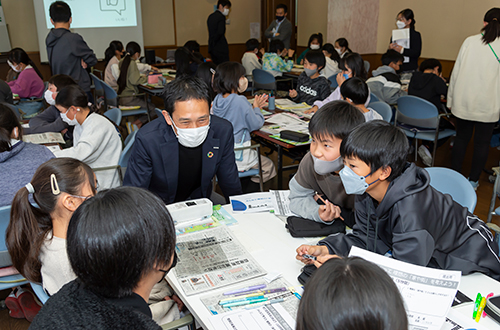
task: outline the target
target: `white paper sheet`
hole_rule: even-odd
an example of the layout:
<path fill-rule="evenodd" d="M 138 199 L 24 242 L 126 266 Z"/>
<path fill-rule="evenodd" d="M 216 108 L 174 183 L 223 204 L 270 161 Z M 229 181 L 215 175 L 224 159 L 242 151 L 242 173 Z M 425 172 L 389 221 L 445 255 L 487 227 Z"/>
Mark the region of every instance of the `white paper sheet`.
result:
<path fill-rule="evenodd" d="M 290 210 L 290 202 L 289 198 L 290 190 L 270 190 L 271 196 L 274 206 L 274 211 L 276 215 L 287 216 L 292 216 L 296 215 Z"/>
<path fill-rule="evenodd" d="M 220 330 L 291 330 L 295 329 L 295 321 L 286 311 L 283 307 L 278 304 L 272 304 L 253 309 L 247 310 L 242 310 L 216 315 L 212 317 L 211 322 L 214 328 Z"/>
<path fill-rule="evenodd" d="M 396 284 L 403 298 L 407 312 L 410 330 L 440 330 L 444 323 L 450 309 L 460 283 L 461 275 L 461 271 L 456 271 L 442 270 L 418 266 L 390 258 L 352 246 L 349 256 L 358 256 L 370 261 L 378 265 L 387 272 Z"/>
<path fill-rule="evenodd" d="M 392 41 L 401 46 L 404 48 L 409 49 L 410 47 L 410 30 L 411 29 L 408 28 L 404 29 L 396 29 L 392 31 Z M 409 61 L 409 57 L 405 56 L 404 59 L 404 63 L 408 63 Z"/>
<path fill-rule="evenodd" d="M 65 142 L 61 133 L 57 132 L 47 132 L 45 133 L 23 135 L 23 141 L 26 142 L 37 144 L 56 143 L 62 143 L 64 144 Z"/>
<path fill-rule="evenodd" d="M 268 212 L 274 208 L 274 206 L 270 192 L 261 192 L 257 193 L 253 193 L 235 196 L 231 196 L 230 199 L 233 213 L 247 213 Z"/>

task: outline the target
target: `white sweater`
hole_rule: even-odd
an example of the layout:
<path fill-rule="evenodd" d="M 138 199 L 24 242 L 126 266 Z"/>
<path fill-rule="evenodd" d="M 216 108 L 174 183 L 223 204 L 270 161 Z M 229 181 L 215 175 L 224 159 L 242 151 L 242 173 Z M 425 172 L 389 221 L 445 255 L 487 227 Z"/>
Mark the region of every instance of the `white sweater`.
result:
<path fill-rule="evenodd" d="M 321 75 L 322 75 L 328 79 L 329 77 L 341 72 L 341 71 L 338 66 L 338 63 L 330 58 L 329 57 L 325 57 L 326 61 L 325 64 L 325 68 L 321 71 Z"/>
<path fill-rule="evenodd" d="M 262 64 L 260 63 L 258 58 L 256 54 L 252 52 L 245 52 L 243 56 L 241 61 L 246 71 L 246 77 L 247 77 L 249 81 L 253 81 L 253 75 L 252 71 L 255 69 L 262 69 Z"/>
<path fill-rule="evenodd" d="M 500 64 L 496 59 L 494 54 L 488 45 L 483 43 L 481 39 L 482 35 L 478 34 L 467 38 L 462 45 L 453 69 L 448 92 L 447 101 L 447 105 L 451 108 L 451 112 L 457 117 L 465 120 L 489 123 L 498 121 L 500 116 Z M 500 56 L 500 38 L 498 38 L 490 44 L 498 56 Z"/>
<path fill-rule="evenodd" d="M 56 237 L 50 232 L 42 245 L 39 258 L 41 263 L 41 272 L 43 288 L 51 295 L 54 295 L 62 286 L 76 278 L 69 261 L 66 250 L 66 240 L 62 238 Z"/>
<path fill-rule="evenodd" d="M 74 147 L 54 152 L 56 157 L 68 157 L 80 160 L 94 169 L 118 164 L 122 149 L 122 143 L 118 132 L 114 125 L 106 118 L 96 113 L 91 113 L 81 125 L 77 124 L 75 127 L 73 137 Z M 96 175 L 100 189 L 104 189 L 116 187 L 120 185 L 118 173 L 116 169 L 97 172 Z"/>

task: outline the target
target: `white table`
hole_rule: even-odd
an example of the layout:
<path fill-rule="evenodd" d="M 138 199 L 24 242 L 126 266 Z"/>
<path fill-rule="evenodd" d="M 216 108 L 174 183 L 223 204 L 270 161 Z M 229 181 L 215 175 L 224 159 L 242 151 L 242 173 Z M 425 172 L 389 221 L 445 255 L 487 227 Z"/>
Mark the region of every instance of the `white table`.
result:
<path fill-rule="evenodd" d="M 253 214 L 232 214 L 238 220 L 238 224 L 228 227 L 234 235 L 262 267 L 268 272 L 275 271 L 279 271 L 286 280 L 294 286 L 301 286 L 296 277 L 300 274 L 303 264 L 295 259 L 296 254 L 295 249 L 302 244 L 314 244 L 315 240 L 309 240 L 301 238 L 294 238 L 286 231 L 284 222 L 271 213 L 257 213 Z M 185 295 L 176 278 L 173 271 L 167 275 L 167 280 L 194 316 L 200 325 L 205 329 L 215 329 L 210 322 L 211 313 L 207 309 L 200 300 L 200 297 L 212 293 L 219 293 L 229 291 L 233 288 L 243 286 L 242 282 L 215 290 L 189 296 Z M 231 209 L 229 205 L 223 207 L 231 213 Z"/>
<path fill-rule="evenodd" d="M 294 286 L 301 286 L 296 277 L 300 274 L 303 264 L 295 259 L 296 254 L 295 249 L 302 244 L 316 244 L 316 239 L 294 238 L 286 231 L 284 222 L 271 213 L 256 213 L 254 214 L 232 214 L 238 220 L 238 224 L 228 227 L 235 236 L 262 267 L 268 272 L 279 271 L 286 280 Z M 173 271 L 167 275 L 168 281 L 199 323 L 205 329 L 215 329 L 210 322 L 211 314 L 200 300 L 200 297 L 212 293 L 219 293 L 229 291 L 234 288 L 243 286 L 243 282 L 208 292 L 186 296 L 175 276 Z M 495 295 L 500 295 L 500 283 L 485 275 L 477 273 L 462 277 L 459 290 L 474 301 L 478 292 L 484 295 L 494 291 Z M 454 308 L 468 319 L 472 320 L 473 303 L 465 303 Z M 500 329 L 500 325 L 488 317 L 482 318 L 479 324 L 481 329 Z M 223 206 L 228 212 L 232 213 L 230 205 Z"/>

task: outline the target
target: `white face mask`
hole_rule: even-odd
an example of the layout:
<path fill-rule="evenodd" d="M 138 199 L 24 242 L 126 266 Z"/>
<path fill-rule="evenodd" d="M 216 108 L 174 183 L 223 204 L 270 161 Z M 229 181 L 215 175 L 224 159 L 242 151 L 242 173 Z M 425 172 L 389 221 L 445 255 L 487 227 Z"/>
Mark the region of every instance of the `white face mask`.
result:
<path fill-rule="evenodd" d="M 310 49 L 314 50 L 318 50 L 320 49 L 320 45 L 316 44 L 311 44 L 310 47 Z"/>
<path fill-rule="evenodd" d="M 71 126 L 75 126 L 75 125 L 79 124 L 76 118 L 76 113 L 75 116 L 73 119 L 69 119 L 67 116 L 67 112 L 70 110 L 68 109 L 69 110 L 64 113 L 60 113 L 60 115 L 63 121 L 67 123 L 67 124 Z M 77 111 L 79 111 L 81 110 L 77 108 Z"/>
<path fill-rule="evenodd" d="M 336 52 L 340 55 L 342 54 L 342 50 L 339 48 L 335 48 Z"/>
<path fill-rule="evenodd" d="M 22 71 L 23 70 L 19 69 L 13 65 L 13 63 L 8 60 L 8 64 L 11 68 L 12 70 L 18 73 Z"/>
<path fill-rule="evenodd" d="M 53 92 L 47 89 L 44 94 L 44 97 L 46 101 L 49 105 L 55 105 L 55 101 L 52 95 L 53 93 Z"/>
<path fill-rule="evenodd" d="M 312 158 L 313 158 L 314 168 L 315 172 L 320 175 L 325 175 L 334 172 L 339 171 L 343 166 L 343 160 L 340 156 L 336 159 L 332 161 L 327 161 L 319 159 L 315 157 L 311 154 Z"/>
<path fill-rule="evenodd" d="M 228 8 L 224 8 L 224 10 L 222 12 L 223 15 L 226 16 L 229 14 L 229 9 Z"/>
<path fill-rule="evenodd" d="M 174 133 L 178 139 L 178 141 L 182 146 L 190 148 L 194 148 L 200 146 L 205 140 L 207 136 L 210 126 L 210 122 L 208 125 L 195 128 L 190 128 L 182 129 L 177 127 L 174 122 L 172 118 L 170 117 L 172 125 L 176 128 L 177 134 L 174 129 Z"/>
<path fill-rule="evenodd" d="M 404 29 L 406 25 L 404 22 L 398 20 L 396 23 L 396 24 L 399 30 L 400 29 Z"/>
<path fill-rule="evenodd" d="M 241 79 L 240 77 L 238 91 L 240 93 L 244 93 L 248 87 L 248 79 L 246 77 L 242 77 Z"/>

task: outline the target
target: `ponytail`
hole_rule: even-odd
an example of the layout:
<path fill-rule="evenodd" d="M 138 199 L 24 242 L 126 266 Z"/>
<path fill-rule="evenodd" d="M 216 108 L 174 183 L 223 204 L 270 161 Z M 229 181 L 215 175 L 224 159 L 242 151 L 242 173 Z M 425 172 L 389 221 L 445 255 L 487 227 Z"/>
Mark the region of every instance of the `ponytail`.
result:
<path fill-rule="evenodd" d="M 116 40 L 112 41 L 111 41 L 109 46 L 105 51 L 105 66 L 106 68 L 108 64 L 111 59 L 115 56 L 115 52 L 118 51 L 120 51 L 120 53 L 123 49 L 123 45 L 120 41 Z"/>
<path fill-rule="evenodd" d="M 17 192 L 12 202 L 10 221 L 6 231 L 6 244 L 14 266 L 24 277 L 33 282 L 41 283 L 41 264 L 39 259 L 40 251 L 46 239 L 53 239 L 49 234 L 53 229 L 51 214 L 56 210 L 61 191 L 73 195 L 79 195 L 83 186 L 88 183 L 95 194 L 95 187 L 94 174 L 89 166 L 78 160 L 71 158 L 55 158 L 46 162 L 39 167 L 32 178 L 31 182 Z M 37 207 L 33 206 L 28 195 L 32 195 Z"/>
<path fill-rule="evenodd" d="M 486 13 L 484 17 L 484 22 L 488 23 L 483 27 L 482 31 L 483 37 L 482 35 L 482 40 L 486 45 L 494 41 L 500 37 L 500 8 L 492 8 Z"/>
<path fill-rule="evenodd" d="M 16 127 L 18 130 L 18 137 L 20 141 L 22 138 L 22 127 L 16 115 L 8 105 L 0 104 L 0 152 L 11 151 L 11 136 L 12 132 Z"/>
<path fill-rule="evenodd" d="M 132 60 L 132 56 L 136 53 L 140 53 L 141 49 L 138 43 L 134 42 L 129 42 L 126 47 L 126 54 L 122 61 L 120 68 L 120 74 L 118 80 L 117 78 L 118 90 L 118 94 L 121 94 L 126 87 L 127 83 L 128 69 Z"/>

